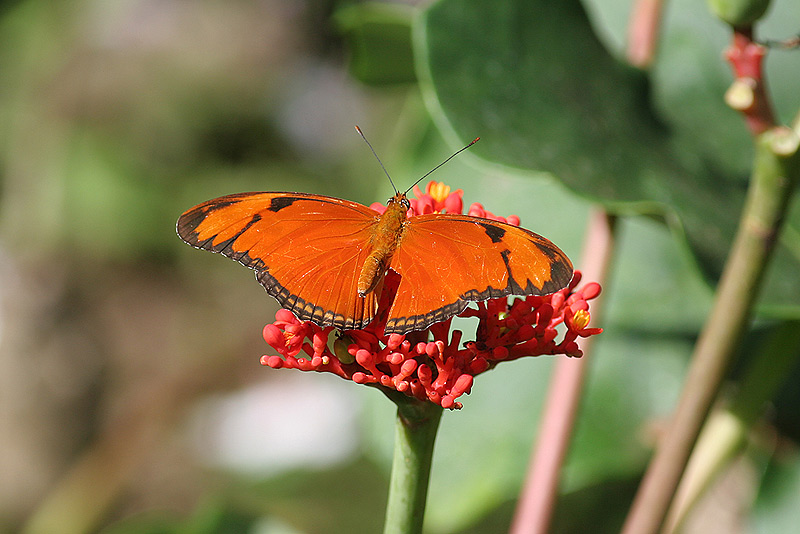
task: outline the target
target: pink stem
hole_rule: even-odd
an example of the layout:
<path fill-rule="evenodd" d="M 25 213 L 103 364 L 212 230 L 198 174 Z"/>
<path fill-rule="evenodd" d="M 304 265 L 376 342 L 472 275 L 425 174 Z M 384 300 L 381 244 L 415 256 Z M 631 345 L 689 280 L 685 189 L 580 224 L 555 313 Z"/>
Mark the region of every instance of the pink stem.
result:
<path fill-rule="evenodd" d="M 547 533 L 558 490 L 560 470 L 571 440 L 572 431 L 579 406 L 592 338 L 585 338 L 580 344 L 585 356 L 581 358 L 558 358 L 552 379 L 539 432 L 538 444 L 532 455 L 524 487 L 518 503 L 515 516 L 510 530 L 511 534 Z M 595 208 L 590 215 L 583 253 L 582 271 L 584 279 L 602 282 L 606 279 L 609 264 L 613 256 L 615 217 L 607 214 L 603 209 Z M 602 308 L 602 302 L 598 301 L 593 306 L 593 318 L 597 318 Z"/>
<path fill-rule="evenodd" d="M 645 68 L 649 66 L 655 56 L 655 51 L 658 40 L 663 4 L 663 0 L 639 0 L 634 4 L 629 24 L 627 54 L 628 61 L 631 65 L 641 68 Z"/>
<path fill-rule="evenodd" d="M 739 111 L 743 114 L 749 129 L 754 136 L 760 134 L 776 125 L 775 117 L 768 96 L 762 67 L 766 49 L 763 45 L 756 43 L 753 39 L 752 27 L 746 28 L 735 28 L 732 42 L 725 54 L 733 70 L 736 79 L 735 83 L 740 85 L 741 89 L 749 92 L 750 98 L 746 99 L 747 104 L 736 105 L 729 101 Z"/>

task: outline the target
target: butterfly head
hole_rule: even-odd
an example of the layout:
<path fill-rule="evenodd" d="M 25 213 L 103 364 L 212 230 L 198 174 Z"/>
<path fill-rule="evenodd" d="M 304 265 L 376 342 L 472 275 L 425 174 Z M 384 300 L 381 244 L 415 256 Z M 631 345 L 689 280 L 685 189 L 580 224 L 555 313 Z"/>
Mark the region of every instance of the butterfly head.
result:
<path fill-rule="evenodd" d="M 407 198 L 406 193 L 402 193 L 398 192 L 392 197 L 388 199 L 387 204 L 387 208 L 392 205 L 402 206 L 407 212 L 411 207 L 410 201 Z"/>

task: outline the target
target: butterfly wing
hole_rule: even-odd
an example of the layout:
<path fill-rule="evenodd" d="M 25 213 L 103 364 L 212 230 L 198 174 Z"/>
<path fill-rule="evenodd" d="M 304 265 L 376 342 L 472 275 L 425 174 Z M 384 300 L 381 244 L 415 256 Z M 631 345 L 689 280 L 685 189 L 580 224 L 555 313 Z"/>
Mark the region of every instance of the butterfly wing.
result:
<path fill-rule="evenodd" d="M 185 212 L 178 220 L 177 232 L 184 241 L 195 247 L 223 254 L 256 271 L 256 278 L 280 304 L 302 320 L 311 320 L 323 326 L 333 326 L 343 329 L 359 328 L 369 323 L 376 313 L 380 289 L 360 298 L 357 293 L 358 276 L 371 248 L 370 239 L 379 214 L 360 204 L 330 197 L 299 193 L 267 192 L 234 194 L 208 201 Z"/>
<path fill-rule="evenodd" d="M 402 276 L 395 300 L 390 311 L 385 331 L 401 333 L 425 328 L 459 313 L 465 309 L 469 301 L 478 301 L 509 295 L 545 295 L 560 290 L 570 282 L 573 272 L 572 264 L 565 254 L 546 238 L 522 228 L 482 218 L 450 214 L 429 214 L 409 218 L 403 232 L 400 243 L 389 266 Z"/>

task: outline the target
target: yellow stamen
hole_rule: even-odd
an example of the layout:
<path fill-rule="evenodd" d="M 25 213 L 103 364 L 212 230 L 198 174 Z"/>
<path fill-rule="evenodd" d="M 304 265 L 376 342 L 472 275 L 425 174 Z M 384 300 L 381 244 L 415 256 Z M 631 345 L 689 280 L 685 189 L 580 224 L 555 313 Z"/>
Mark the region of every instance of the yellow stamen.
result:
<path fill-rule="evenodd" d="M 588 326 L 590 319 L 590 313 L 585 310 L 578 310 L 574 313 L 573 320 L 573 324 L 577 330 L 582 330 Z"/>
<path fill-rule="evenodd" d="M 432 197 L 438 202 L 443 202 L 447 198 L 450 193 L 451 187 L 441 182 L 435 182 L 433 181 L 428 184 L 427 193 Z"/>

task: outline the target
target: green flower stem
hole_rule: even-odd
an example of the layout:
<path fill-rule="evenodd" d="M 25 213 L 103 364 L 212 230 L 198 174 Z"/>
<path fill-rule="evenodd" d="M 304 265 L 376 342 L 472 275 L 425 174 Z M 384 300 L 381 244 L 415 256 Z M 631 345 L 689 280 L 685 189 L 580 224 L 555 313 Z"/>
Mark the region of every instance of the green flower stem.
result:
<path fill-rule="evenodd" d="M 756 137 L 756 155 L 748 195 L 737 233 L 717 290 L 714 306 L 697 343 L 683 391 L 670 429 L 664 436 L 646 473 L 622 532 L 626 534 L 654 534 L 659 531 L 701 428 L 717 395 L 734 352 L 749 324 L 754 303 L 761 287 L 765 271 L 778 236 L 800 169 L 798 154 L 798 135 L 787 127 L 776 127 Z"/>
<path fill-rule="evenodd" d="M 441 407 L 432 403 L 411 399 L 401 394 L 392 394 L 386 393 L 398 406 L 395 435 L 395 448 L 384 529 L 384 534 L 417 534 L 422 532 L 422 528 L 434 443 L 440 419 L 443 411 Z"/>

